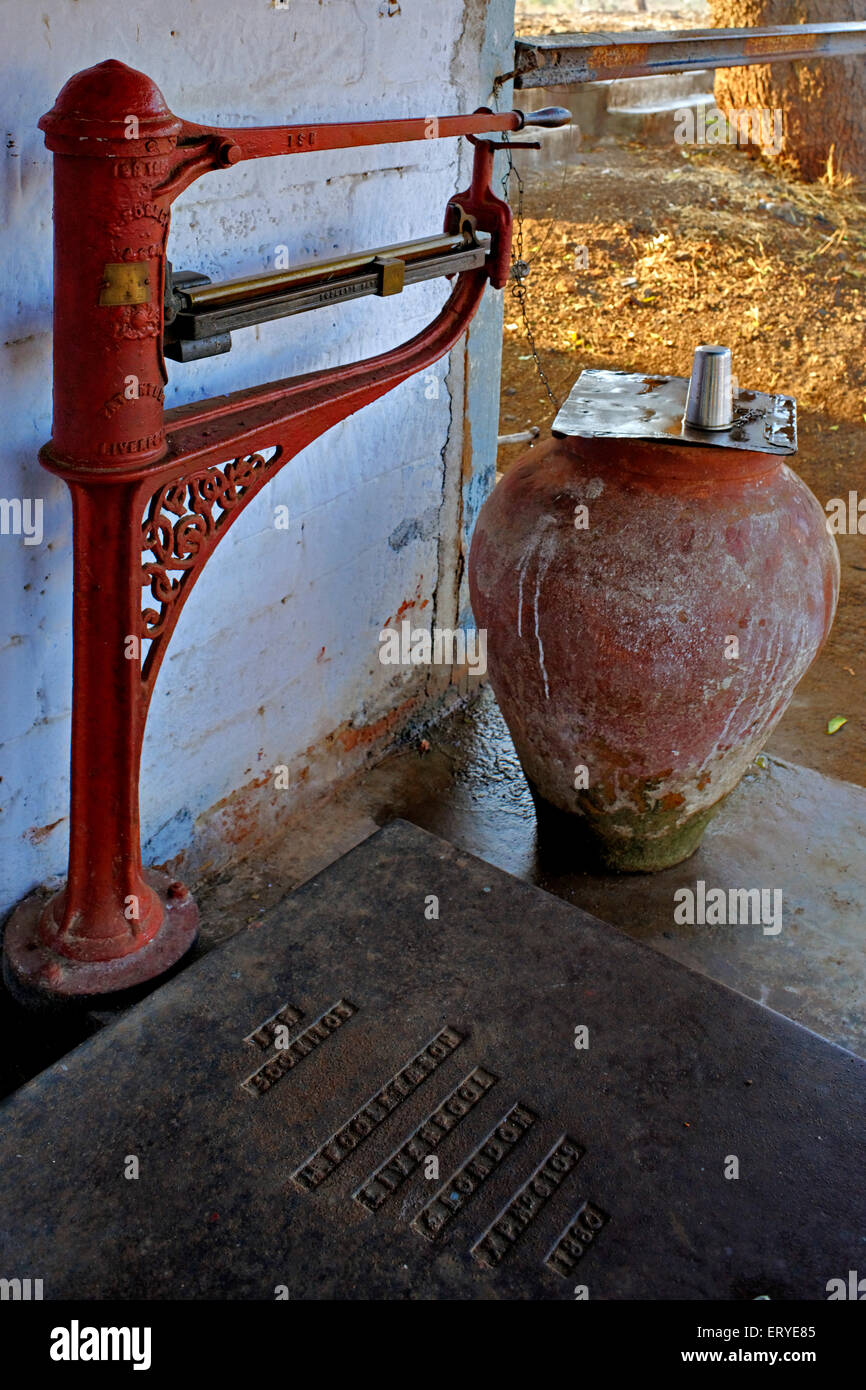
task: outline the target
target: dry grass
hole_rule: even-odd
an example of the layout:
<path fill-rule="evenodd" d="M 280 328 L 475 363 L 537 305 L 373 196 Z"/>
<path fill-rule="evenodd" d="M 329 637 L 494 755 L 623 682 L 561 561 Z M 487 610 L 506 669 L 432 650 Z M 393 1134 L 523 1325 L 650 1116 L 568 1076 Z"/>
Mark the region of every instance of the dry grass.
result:
<path fill-rule="evenodd" d="M 582 365 L 614 366 L 687 375 L 692 346 L 701 341 L 725 342 L 735 352 L 741 381 L 762 389 L 788 390 L 796 378 L 802 405 L 860 421 L 866 410 L 866 365 L 863 352 L 866 320 L 866 203 L 863 188 L 846 179 L 807 185 L 734 149 L 646 149 L 636 146 L 588 154 L 559 187 L 553 175 L 544 180 L 544 194 L 528 193 L 524 232 L 525 258 L 532 264 L 526 290 L 539 350 L 555 356 L 549 367 L 556 394 L 564 395 Z M 522 362 L 527 351 L 519 324 L 506 330 L 506 354 L 513 343 Z M 513 307 L 506 307 L 507 324 L 520 320 Z"/>
<path fill-rule="evenodd" d="M 708 26 L 710 22 L 708 5 L 700 3 L 674 5 L 661 9 L 652 8 L 645 12 L 639 12 L 636 7 L 624 6 L 615 11 L 587 6 L 581 3 L 571 5 L 541 0 L 536 3 L 517 0 L 515 18 L 515 31 L 518 36 L 573 32 L 617 32 L 646 29 L 684 29 Z"/>

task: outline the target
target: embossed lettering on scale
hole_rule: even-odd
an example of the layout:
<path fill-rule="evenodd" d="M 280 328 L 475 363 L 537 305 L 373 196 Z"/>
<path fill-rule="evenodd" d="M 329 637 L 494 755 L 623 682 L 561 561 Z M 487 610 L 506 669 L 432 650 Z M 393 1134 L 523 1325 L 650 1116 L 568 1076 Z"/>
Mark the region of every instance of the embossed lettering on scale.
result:
<path fill-rule="evenodd" d="M 453 1028 L 445 1027 L 413 1058 L 393 1076 L 337 1131 L 292 1174 L 292 1182 L 303 1191 L 313 1190 L 322 1182 L 414 1092 L 465 1039 Z"/>
<path fill-rule="evenodd" d="M 150 220 L 155 222 L 163 228 L 167 227 L 169 220 L 168 210 L 157 203 L 152 201 L 145 201 L 117 209 L 115 213 L 115 220 L 107 224 L 107 232 L 113 237 L 123 237 L 130 223 L 138 223 L 145 220 Z M 98 225 L 101 229 L 103 224 L 100 219 Z"/>
<path fill-rule="evenodd" d="M 147 397 L 155 399 L 162 405 L 164 398 L 164 390 L 162 386 L 146 382 L 140 382 L 137 388 L 137 396 L 127 396 L 124 391 L 120 391 L 105 401 L 101 412 L 105 418 L 110 418 L 125 406 L 129 405 L 136 399 Z"/>
<path fill-rule="evenodd" d="M 357 1006 L 342 998 L 327 1010 L 286 1047 L 276 1050 L 273 1056 L 255 1072 L 240 1083 L 242 1088 L 251 1094 L 258 1095 L 263 1094 L 321 1044 L 357 1012 Z M 261 1026 L 266 1030 L 271 1020 Z M 275 1020 L 274 1031 L 279 1024 Z M 298 1010 L 291 1010 L 300 1016 Z"/>
<path fill-rule="evenodd" d="M 471 1248 L 472 1255 L 483 1265 L 494 1268 L 537 1216 L 568 1174 L 575 1168 L 584 1151 L 568 1135 L 563 1135 L 527 1181 L 518 1191 L 487 1230 Z"/>
<path fill-rule="evenodd" d="M 476 1067 L 416 1128 L 391 1155 L 353 1194 L 354 1199 L 371 1211 L 377 1210 L 417 1169 L 424 1160 L 478 1103 L 496 1083 L 498 1078 L 481 1067 Z"/>
<path fill-rule="evenodd" d="M 127 263 L 139 263 L 148 262 L 157 258 L 162 254 L 165 239 L 158 241 L 152 241 L 135 246 L 114 244 L 114 251 L 120 262 Z"/>
<path fill-rule="evenodd" d="M 138 453 L 157 446 L 163 442 L 165 434 L 162 429 L 150 435 L 137 440 L 102 442 L 99 447 L 99 453 L 104 455 L 115 456 Z"/>
<path fill-rule="evenodd" d="M 336 286 L 329 289 L 325 289 L 318 292 L 320 300 L 329 301 L 351 296 L 354 292 L 353 286 Z"/>
<path fill-rule="evenodd" d="M 168 174 L 170 163 L 169 158 L 160 158 L 147 159 L 135 158 L 114 160 L 112 166 L 112 173 L 115 178 L 128 179 L 164 179 Z"/>
<path fill-rule="evenodd" d="M 264 1051 L 269 1050 L 273 1044 L 278 1028 L 282 1026 L 288 1027 L 299 1021 L 303 1016 L 303 1011 L 297 1007 L 287 1002 L 283 1005 L 253 1031 L 244 1037 L 243 1042 L 257 1046 Z"/>
<path fill-rule="evenodd" d="M 316 1189 L 465 1039 L 453 1029 L 445 1028 L 292 1174 L 293 1184 L 304 1192 Z M 379 1167 L 353 1193 L 354 1200 L 374 1213 L 408 1181 L 429 1155 L 497 1083 L 500 1078 L 478 1065 L 428 1114 Z M 433 1243 L 512 1152 L 539 1117 L 519 1102 L 504 1115 L 484 1140 L 411 1222 L 412 1229 Z M 483 1265 L 494 1269 L 541 1212 L 586 1151 L 564 1133 L 469 1251 Z M 585 1199 L 543 1260 L 549 1270 L 567 1279 L 610 1217 L 594 1204 Z M 268 1051 L 279 1026 L 293 1024 L 303 1016 L 299 1009 L 287 1003 L 243 1040 Z M 243 1084 L 248 1090 L 287 1054 L 281 1052 Z M 278 1071 L 283 1075 L 294 1062 Z"/>
<path fill-rule="evenodd" d="M 608 1223 L 608 1216 L 592 1203 L 584 1201 L 564 1232 L 560 1235 L 547 1255 L 544 1262 L 552 1271 L 566 1278 L 572 1274 L 576 1265 L 603 1226 Z"/>
<path fill-rule="evenodd" d="M 453 1175 L 411 1223 L 414 1230 L 431 1241 L 436 1240 L 448 1222 L 461 1210 L 489 1176 L 505 1159 L 538 1117 L 525 1106 L 517 1104 L 500 1120 L 493 1130 L 465 1163 Z"/>

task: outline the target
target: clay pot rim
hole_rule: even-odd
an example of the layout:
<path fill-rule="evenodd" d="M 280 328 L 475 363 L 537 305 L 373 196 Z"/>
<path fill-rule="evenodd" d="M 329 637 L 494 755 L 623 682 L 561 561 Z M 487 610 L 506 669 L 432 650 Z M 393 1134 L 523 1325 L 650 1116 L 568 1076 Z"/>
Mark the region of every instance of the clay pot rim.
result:
<path fill-rule="evenodd" d="M 687 481 L 717 487 L 724 484 L 768 480 L 786 465 L 790 456 L 720 447 L 709 442 L 705 445 L 612 437 L 554 436 L 555 444 L 583 457 L 589 452 L 594 463 L 604 466 L 616 466 L 621 472 L 661 484 Z"/>

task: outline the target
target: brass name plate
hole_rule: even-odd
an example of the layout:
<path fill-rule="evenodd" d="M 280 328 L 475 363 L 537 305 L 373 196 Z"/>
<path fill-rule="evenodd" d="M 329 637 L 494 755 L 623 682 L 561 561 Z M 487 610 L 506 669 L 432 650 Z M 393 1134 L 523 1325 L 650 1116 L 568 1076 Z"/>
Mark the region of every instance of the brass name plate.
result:
<path fill-rule="evenodd" d="M 150 277 L 150 262 L 145 262 L 105 263 L 98 304 L 102 306 L 114 306 L 149 303 L 151 298 Z"/>

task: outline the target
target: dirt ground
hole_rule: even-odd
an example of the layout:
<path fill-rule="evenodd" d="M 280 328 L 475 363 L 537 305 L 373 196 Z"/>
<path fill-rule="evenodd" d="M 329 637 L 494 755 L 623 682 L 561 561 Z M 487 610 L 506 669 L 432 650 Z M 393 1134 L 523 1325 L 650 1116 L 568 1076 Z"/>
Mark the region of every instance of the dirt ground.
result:
<path fill-rule="evenodd" d="M 528 0 L 517 0 L 515 8 L 515 33 L 519 36 L 582 31 L 593 32 L 634 30 L 685 29 L 708 26 L 711 22 L 708 0 L 683 0 L 677 5 L 669 5 L 657 0 L 649 0 L 644 11 L 640 10 L 638 0 L 611 0 L 603 7 L 595 7 L 586 0 Z"/>
<path fill-rule="evenodd" d="M 704 341 L 730 346 L 741 386 L 792 394 L 798 398 L 800 449 L 792 463 L 822 503 L 866 490 L 866 189 L 795 184 L 782 171 L 736 148 L 653 145 L 607 139 L 548 170 L 524 172 L 523 259 L 532 266 L 525 284 L 529 322 L 555 398 L 562 401 L 585 366 L 688 376 L 693 347 Z M 769 752 L 866 786 L 866 535 L 838 536 L 843 571 L 841 600 L 833 632 L 768 745 Z M 500 434 L 537 426 L 546 438 L 555 413 L 536 372 L 513 286 L 506 300 Z M 500 447 L 499 468 L 504 471 L 526 450 L 526 444 Z M 835 715 L 849 720 L 836 734 L 825 731 Z M 518 196 L 512 175 L 512 204 Z"/>

